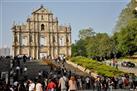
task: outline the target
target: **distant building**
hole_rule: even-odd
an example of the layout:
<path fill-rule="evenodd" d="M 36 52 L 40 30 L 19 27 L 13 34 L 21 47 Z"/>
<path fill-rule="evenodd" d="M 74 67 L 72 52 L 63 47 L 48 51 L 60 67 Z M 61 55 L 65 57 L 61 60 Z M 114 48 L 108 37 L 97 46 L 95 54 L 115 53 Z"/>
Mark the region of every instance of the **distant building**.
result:
<path fill-rule="evenodd" d="M 24 55 L 30 56 L 34 58 L 39 59 L 41 58 L 50 56 L 55 58 L 56 57 L 60 55 L 71 56 L 71 27 L 69 26 L 59 26 L 58 23 L 58 18 L 53 16 L 53 13 L 47 9 L 42 6 L 41 7 L 34 11 L 33 11 L 31 16 L 29 17 L 28 18 L 25 24 L 19 25 L 14 24 L 12 28 L 13 34 L 13 46 L 12 44 L 13 52 L 13 56 L 18 55 Z"/>
<path fill-rule="evenodd" d="M 10 56 L 10 48 L 6 47 L 2 47 L 4 48 L 0 48 L 0 56 Z"/>

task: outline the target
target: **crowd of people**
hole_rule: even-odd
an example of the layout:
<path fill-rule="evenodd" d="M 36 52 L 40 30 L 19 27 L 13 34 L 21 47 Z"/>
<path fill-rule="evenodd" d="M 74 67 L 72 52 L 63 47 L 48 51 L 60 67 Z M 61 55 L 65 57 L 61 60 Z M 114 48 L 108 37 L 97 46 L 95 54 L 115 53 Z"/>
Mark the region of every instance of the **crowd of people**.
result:
<path fill-rule="evenodd" d="M 67 70 L 65 67 L 65 58 L 58 58 L 54 60 L 59 64 L 63 64 L 63 67 L 54 68 L 51 70 L 43 70 L 38 72 L 36 77 L 33 77 L 33 74 L 32 77 L 33 78 L 28 78 L 27 72 L 28 70 L 28 68 L 24 65 L 27 64 L 27 59 L 24 54 L 24 56 L 22 58 L 14 57 L 12 61 L 9 62 L 11 62 L 10 67 L 10 74 L 9 78 L 13 77 L 13 81 L 6 82 L 5 78 L 1 78 L 0 81 L 0 91 L 77 91 L 79 90 L 84 91 L 85 89 L 89 90 L 100 91 L 112 91 L 112 89 L 126 89 L 133 90 L 137 89 L 137 76 L 136 76 L 133 74 L 125 74 L 121 76 L 117 77 L 112 77 L 98 76 L 95 78 L 89 75 L 85 76 L 86 75 L 79 75 L 75 73 L 74 74 L 71 70 Z M 23 63 L 20 63 L 20 60 L 23 60 Z M 18 79 L 20 78 L 21 75 L 22 77 L 22 79 Z"/>

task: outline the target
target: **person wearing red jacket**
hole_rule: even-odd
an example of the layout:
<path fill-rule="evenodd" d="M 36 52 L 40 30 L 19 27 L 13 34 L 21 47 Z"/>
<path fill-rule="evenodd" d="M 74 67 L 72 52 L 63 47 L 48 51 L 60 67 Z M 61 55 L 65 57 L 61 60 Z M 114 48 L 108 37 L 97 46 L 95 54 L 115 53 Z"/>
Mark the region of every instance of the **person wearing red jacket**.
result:
<path fill-rule="evenodd" d="M 52 80 L 48 83 L 47 88 L 47 90 L 45 91 L 55 91 L 56 85 L 53 79 L 50 79 Z"/>

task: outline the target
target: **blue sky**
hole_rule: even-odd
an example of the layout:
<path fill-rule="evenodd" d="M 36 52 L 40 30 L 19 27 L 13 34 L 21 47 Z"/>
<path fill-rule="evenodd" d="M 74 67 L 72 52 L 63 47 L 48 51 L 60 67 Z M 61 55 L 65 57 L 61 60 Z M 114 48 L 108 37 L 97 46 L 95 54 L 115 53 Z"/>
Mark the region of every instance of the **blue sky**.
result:
<path fill-rule="evenodd" d="M 95 32 L 105 32 L 109 34 L 110 35 L 112 35 L 113 31 L 115 25 L 119 15 L 121 11 L 127 4 L 131 0 L 68 0 L 70 1 L 62 0 L 0 0 L 0 47 L 6 45 L 9 47 L 11 47 L 12 43 L 12 31 L 10 30 L 14 20 L 16 23 L 20 23 L 26 22 L 27 17 L 30 16 L 33 9 L 37 9 L 38 8 L 43 4 L 44 7 L 47 8 L 53 12 L 54 16 L 57 16 L 59 20 L 59 24 L 61 25 L 70 24 L 72 28 L 72 41 L 78 40 L 78 33 L 80 29 L 91 27 L 93 28 Z"/>

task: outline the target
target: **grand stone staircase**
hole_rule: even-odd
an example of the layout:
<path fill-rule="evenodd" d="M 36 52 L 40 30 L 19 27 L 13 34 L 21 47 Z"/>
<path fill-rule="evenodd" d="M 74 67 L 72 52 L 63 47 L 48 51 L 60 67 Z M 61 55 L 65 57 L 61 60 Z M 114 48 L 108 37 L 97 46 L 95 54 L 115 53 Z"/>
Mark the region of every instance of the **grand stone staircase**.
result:
<path fill-rule="evenodd" d="M 39 71 L 43 70 L 49 72 L 50 70 L 50 65 L 44 64 L 42 64 L 42 61 L 38 60 L 31 60 L 33 61 L 29 61 L 24 64 L 23 61 L 20 61 L 21 66 L 25 67 L 26 66 L 28 70 L 27 71 L 28 78 L 34 79 L 34 78 L 38 76 Z M 69 64 L 65 63 L 65 67 L 68 71 L 71 70 L 71 72 L 79 75 L 84 75 L 84 76 L 89 74 L 83 72 L 77 68 L 76 68 Z M 0 72 L 7 71 L 9 71 L 10 67 L 9 69 L 10 61 L 9 59 L 5 59 L 7 60 L 0 61 Z M 51 63 L 59 67 L 62 67 L 62 63 L 57 64 L 56 62 L 52 61 L 51 62 Z M 20 79 L 23 79 L 21 78 L 25 75 L 20 75 Z"/>
<path fill-rule="evenodd" d="M 40 71 L 44 70 L 48 72 L 50 68 L 49 66 L 44 64 L 45 65 L 41 64 L 40 63 L 37 59 L 36 61 L 33 61 L 25 63 L 25 66 L 29 69 L 27 70 L 28 78 L 33 78 L 38 76 L 39 71 Z"/>
<path fill-rule="evenodd" d="M 67 70 L 71 70 L 72 73 L 79 75 L 86 76 L 90 74 L 86 74 L 88 73 L 82 71 L 75 67 L 71 65 L 66 62 L 65 63 L 65 67 Z M 62 62 L 58 63 L 54 61 L 52 61 L 52 63 L 58 66 L 62 67 L 63 66 Z"/>
<path fill-rule="evenodd" d="M 27 72 L 28 76 L 28 78 L 33 78 L 37 76 L 38 76 L 38 72 L 42 70 L 44 70 L 48 72 L 49 72 L 51 67 L 49 67 L 51 66 L 47 64 L 43 64 L 42 61 L 36 60 L 34 61 L 28 62 L 24 65 L 27 66 L 28 70 Z M 65 63 L 65 67 L 68 71 L 71 70 L 71 72 L 75 74 L 84 76 L 89 75 L 87 73 L 83 72 L 77 68 L 76 68 L 69 64 Z M 62 63 L 59 63 L 59 64 L 55 62 L 50 60 L 51 63 L 55 66 L 52 68 L 58 67 L 62 67 Z M 43 60 L 45 61 L 49 61 L 49 60 Z"/>

